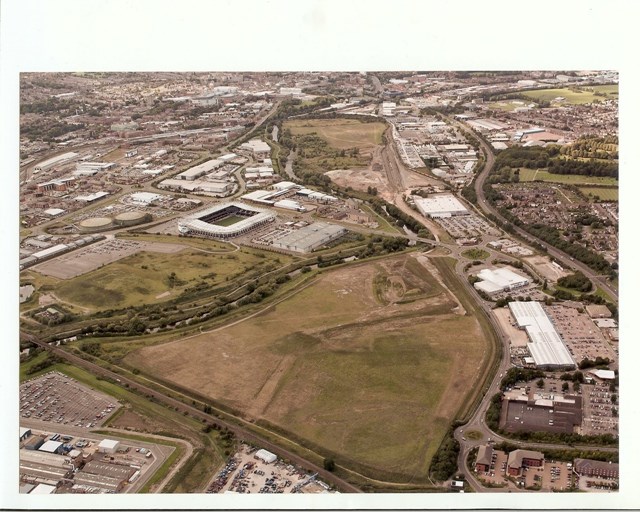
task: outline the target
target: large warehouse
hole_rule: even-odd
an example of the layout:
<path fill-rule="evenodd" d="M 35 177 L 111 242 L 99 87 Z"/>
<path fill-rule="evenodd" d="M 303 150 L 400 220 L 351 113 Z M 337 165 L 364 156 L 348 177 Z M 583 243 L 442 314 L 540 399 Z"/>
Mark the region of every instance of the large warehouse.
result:
<path fill-rule="evenodd" d="M 448 217 L 462 215 L 468 215 L 469 212 L 466 208 L 457 198 L 450 194 L 434 195 L 427 198 L 415 197 L 415 204 L 419 211 L 426 217 L 438 218 L 441 217 Z"/>
<path fill-rule="evenodd" d="M 344 228 L 337 225 L 321 222 L 316 222 L 291 232 L 280 238 L 273 241 L 272 245 L 275 247 L 296 252 L 307 253 L 344 235 L 348 231 Z"/>
<path fill-rule="evenodd" d="M 476 276 L 482 280 L 474 284 L 475 288 L 491 295 L 492 294 L 512 290 L 526 286 L 530 283 L 529 279 L 514 272 L 507 268 L 502 268 L 493 269 L 483 269 Z"/>
<path fill-rule="evenodd" d="M 63 154 L 53 157 L 38 164 L 34 168 L 35 172 L 46 170 L 50 168 L 70 161 L 77 157 L 79 153 L 72 152 L 68 152 Z"/>
<path fill-rule="evenodd" d="M 178 224 L 178 229 L 181 234 L 200 236 L 211 238 L 224 239 L 235 237 L 248 232 L 259 226 L 272 221 L 276 218 L 276 214 L 270 211 L 257 208 L 238 201 L 233 201 L 212 206 L 183 219 Z"/>
<path fill-rule="evenodd" d="M 527 345 L 537 367 L 559 369 L 575 369 L 575 364 L 569 352 L 556 331 L 551 321 L 543 309 L 540 302 L 529 301 L 531 302 L 510 302 L 508 306 L 519 328 L 526 331 L 530 341 Z"/>

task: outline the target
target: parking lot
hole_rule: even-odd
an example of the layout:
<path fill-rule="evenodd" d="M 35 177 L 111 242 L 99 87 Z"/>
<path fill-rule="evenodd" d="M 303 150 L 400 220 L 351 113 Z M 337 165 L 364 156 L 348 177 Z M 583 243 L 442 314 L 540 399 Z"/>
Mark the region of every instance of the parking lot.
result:
<path fill-rule="evenodd" d="M 609 358 L 612 362 L 617 360 L 615 352 L 595 323 L 585 313 L 580 313 L 574 308 L 562 306 L 545 306 L 545 309 L 558 333 L 565 343 L 570 353 L 577 362 L 587 359 L 594 360 L 598 357 Z"/>
<path fill-rule="evenodd" d="M 608 384 L 603 383 L 599 383 L 594 385 L 582 385 L 582 391 L 584 403 L 583 435 L 604 434 L 609 433 L 618 436 L 618 416 L 614 416 L 613 410 L 618 408 L 618 404 L 613 404 L 612 399 L 613 394 L 610 390 Z"/>
<path fill-rule="evenodd" d="M 568 462 L 554 461 L 545 461 L 544 466 L 540 468 L 524 468 L 522 476 L 520 480 L 524 482 L 524 487 L 533 488 L 539 488 L 546 491 L 561 491 L 570 489 L 573 483 L 573 478 L 572 469 L 567 466 Z"/>
<path fill-rule="evenodd" d="M 37 378 L 22 383 L 20 387 L 20 417 L 25 418 L 32 418 L 47 422 L 89 429 L 103 424 L 106 419 L 120 406 L 113 398 L 84 386 L 75 380 L 58 372 L 49 372 Z"/>
<path fill-rule="evenodd" d="M 458 238 L 477 237 L 485 235 L 496 236 L 500 236 L 501 233 L 480 217 L 474 214 L 444 218 L 438 218 L 434 219 L 453 237 Z"/>
<path fill-rule="evenodd" d="M 141 251 L 149 251 L 165 253 L 172 253 L 181 251 L 185 246 L 177 244 L 118 239 L 112 238 L 92 245 L 82 249 L 65 254 L 61 256 L 34 266 L 33 269 L 42 274 L 49 275 L 61 279 L 69 279 L 86 273 L 134 254 Z"/>
<path fill-rule="evenodd" d="M 575 476 L 572 472 L 571 463 L 556 461 L 545 461 L 543 467 L 535 467 L 523 468 L 520 476 L 508 477 L 507 470 L 508 453 L 500 451 L 494 451 L 490 468 L 488 472 L 476 473 L 479 479 L 490 486 L 497 487 L 513 487 L 528 488 L 532 490 L 551 491 L 560 491 L 569 489 L 574 483 Z"/>
<path fill-rule="evenodd" d="M 330 490 L 329 486 L 323 482 L 317 480 L 303 470 L 279 460 L 268 464 L 254 457 L 257 448 L 242 444 L 235 455 L 228 460 L 226 464 L 214 478 L 207 488 L 207 493 L 223 493 L 227 492 L 246 493 L 318 493 Z"/>

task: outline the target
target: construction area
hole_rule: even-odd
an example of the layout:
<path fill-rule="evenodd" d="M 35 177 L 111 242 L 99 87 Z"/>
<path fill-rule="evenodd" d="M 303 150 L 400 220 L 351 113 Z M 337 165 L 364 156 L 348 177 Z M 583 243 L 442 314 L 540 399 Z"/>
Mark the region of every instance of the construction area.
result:
<path fill-rule="evenodd" d="M 330 489 L 329 485 L 317 479 L 316 476 L 290 464 L 286 464 L 277 458 L 275 454 L 243 443 L 236 454 L 228 460 L 226 464 L 214 478 L 208 487 L 207 493 L 258 493 L 262 494 L 301 493 L 321 493 L 338 492 Z"/>

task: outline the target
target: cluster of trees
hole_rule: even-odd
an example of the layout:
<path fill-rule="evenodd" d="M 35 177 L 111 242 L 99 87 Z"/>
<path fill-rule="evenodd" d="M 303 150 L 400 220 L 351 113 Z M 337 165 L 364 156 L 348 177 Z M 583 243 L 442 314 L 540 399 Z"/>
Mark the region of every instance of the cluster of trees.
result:
<path fill-rule="evenodd" d="M 565 158 L 553 159 L 549 161 L 548 170 L 550 173 L 563 175 L 567 174 L 574 175 L 580 175 L 604 177 L 618 177 L 618 165 L 617 161 L 586 160 L 585 161 Z"/>
<path fill-rule="evenodd" d="M 496 393 L 492 398 L 488 409 L 486 413 L 485 420 L 487 425 L 491 430 L 495 431 L 499 430 L 499 423 L 501 411 L 502 403 L 502 393 Z"/>
<path fill-rule="evenodd" d="M 581 444 L 605 446 L 617 445 L 618 439 L 611 434 L 589 435 L 582 435 L 574 433 L 556 433 L 537 431 L 538 432 L 524 431 L 508 433 L 511 438 L 523 441 L 529 441 L 539 443 L 555 443 L 568 445 Z"/>
<path fill-rule="evenodd" d="M 55 364 L 62 362 L 62 359 L 55 355 L 49 354 L 44 360 L 31 366 L 26 372 L 27 375 L 31 375 L 41 371 Z"/>
<path fill-rule="evenodd" d="M 545 375 L 543 371 L 535 369 L 519 368 L 515 367 L 509 369 L 501 381 L 500 388 L 503 392 L 508 387 L 510 387 L 517 383 L 522 381 L 526 382 L 535 379 L 544 377 Z"/>
<path fill-rule="evenodd" d="M 584 136 L 576 140 L 573 144 L 562 146 L 559 151 L 561 155 L 565 155 L 577 158 L 589 158 L 614 159 L 618 159 L 618 137 L 615 135 L 609 135 L 604 137 Z"/>
<path fill-rule="evenodd" d="M 597 450 L 579 449 L 555 448 L 545 448 L 540 450 L 547 459 L 561 461 L 572 461 L 577 458 L 582 458 L 607 462 L 619 462 L 619 455 L 617 451 L 606 452 Z M 522 447 L 508 442 L 500 442 L 495 445 L 494 449 L 509 453 Z"/>
<path fill-rule="evenodd" d="M 171 272 L 166 278 L 167 285 L 171 288 L 177 287 L 181 286 L 185 284 L 185 281 L 181 280 L 176 274 L 175 272 Z"/>
<path fill-rule="evenodd" d="M 494 169 L 492 173 L 500 172 L 503 167 L 520 168 L 532 168 L 530 169 L 544 168 L 548 166 L 551 158 L 550 150 L 539 146 L 525 147 L 514 146 L 502 151 L 496 156 Z"/>
<path fill-rule="evenodd" d="M 386 202 L 380 199 L 373 199 L 371 203 L 372 208 L 379 214 L 385 217 L 389 216 L 395 219 L 395 223 L 400 227 L 405 226 L 412 231 L 422 237 L 433 238 L 433 235 L 428 231 L 426 229 L 424 225 L 410 215 L 407 214 L 394 205 Z"/>
<path fill-rule="evenodd" d="M 77 102 L 68 100 L 60 99 L 53 96 L 42 101 L 26 102 L 21 103 L 20 108 L 20 115 L 29 113 L 40 114 L 54 113 L 63 114 L 69 111 L 80 105 Z"/>
<path fill-rule="evenodd" d="M 561 380 L 566 381 L 571 381 L 580 383 L 584 383 L 584 376 L 582 372 L 578 370 L 574 371 L 576 372 L 571 373 L 567 372 L 563 373 L 560 377 Z"/>
<path fill-rule="evenodd" d="M 36 140 L 41 139 L 46 142 L 51 142 L 56 138 L 71 132 L 85 128 L 85 123 L 76 123 L 54 122 L 50 123 L 44 122 L 39 122 L 37 123 L 33 123 L 28 126 L 21 127 L 21 134 L 30 140 Z"/>
<path fill-rule="evenodd" d="M 604 367 L 608 366 L 611 362 L 609 358 L 603 358 L 600 356 L 598 356 L 593 360 L 586 358 L 582 359 L 578 365 L 579 369 L 586 369 L 596 367 Z"/>
<path fill-rule="evenodd" d="M 409 240 L 400 237 L 388 238 L 384 238 L 376 236 L 368 243 L 366 248 L 362 249 L 357 255 L 358 259 L 362 259 L 379 255 L 392 253 L 402 251 L 408 246 Z"/>
<path fill-rule="evenodd" d="M 457 460 L 460 448 L 459 442 L 454 437 L 455 425 L 451 426 L 443 441 L 432 459 L 430 467 L 430 473 L 432 478 L 439 481 L 445 481 L 457 472 Z"/>
<path fill-rule="evenodd" d="M 593 287 L 591 281 L 582 272 L 578 271 L 573 274 L 558 279 L 557 283 L 561 286 L 567 288 L 574 289 L 583 292 L 587 292 L 591 291 Z"/>
<path fill-rule="evenodd" d="M 489 184 L 506 183 L 511 183 L 509 182 L 518 183 L 520 180 L 520 173 L 519 169 L 512 170 L 512 168 L 508 166 L 503 166 L 505 167 L 501 167 L 499 171 L 494 172 L 488 177 L 487 181 Z"/>

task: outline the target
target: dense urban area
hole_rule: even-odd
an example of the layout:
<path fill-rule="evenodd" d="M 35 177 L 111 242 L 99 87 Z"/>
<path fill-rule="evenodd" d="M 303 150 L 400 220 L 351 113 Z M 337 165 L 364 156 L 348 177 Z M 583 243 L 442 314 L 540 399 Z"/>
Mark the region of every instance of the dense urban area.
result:
<path fill-rule="evenodd" d="M 121 73 L 23 73 L 20 78 L 20 303 L 19 492 L 33 494 L 169 493 L 584 492 L 617 492 L 619 483 L 618 184 L 618 73 L 610 71 L 416 72 Z"/>

